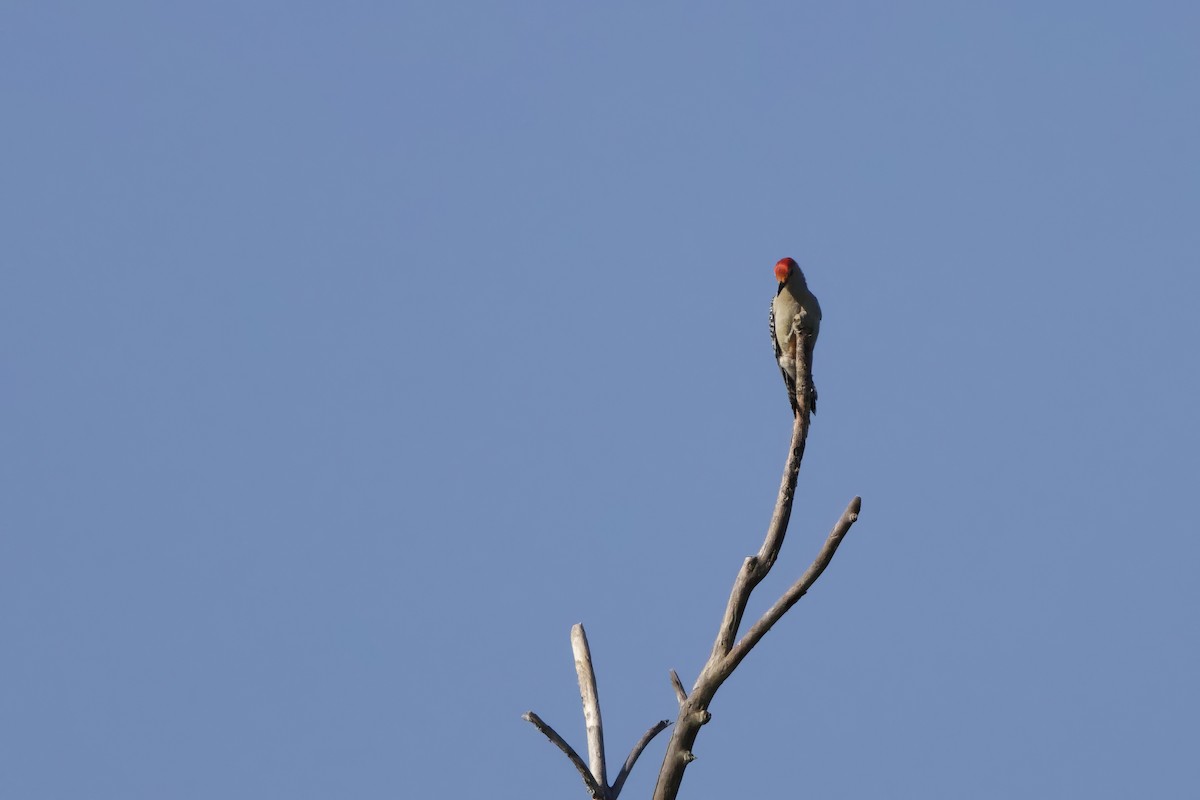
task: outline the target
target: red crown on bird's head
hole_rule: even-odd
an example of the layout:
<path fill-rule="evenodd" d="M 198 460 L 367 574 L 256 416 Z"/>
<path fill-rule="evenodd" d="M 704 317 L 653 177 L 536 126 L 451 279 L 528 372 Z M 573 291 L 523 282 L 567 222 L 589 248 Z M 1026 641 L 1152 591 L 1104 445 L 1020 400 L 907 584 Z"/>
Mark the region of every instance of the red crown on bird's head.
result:
<path fill-rule="evenodd" d="M 789 257 L 779 260 L 774 267 L 774 272 L 778 282 L 783 283 L 786 281 L 790 271 L 798 266 L 796 261 Z"/>

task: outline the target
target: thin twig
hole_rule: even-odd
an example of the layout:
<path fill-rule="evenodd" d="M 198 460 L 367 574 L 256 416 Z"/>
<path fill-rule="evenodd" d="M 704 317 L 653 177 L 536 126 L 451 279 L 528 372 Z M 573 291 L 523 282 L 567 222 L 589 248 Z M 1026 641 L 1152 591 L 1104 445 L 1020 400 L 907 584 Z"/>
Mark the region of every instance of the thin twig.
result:
<path fill-rule="evenodd" d="M 677 673 L 674 669 L 670 669 L 670 678 L 676 694 L 678 702 L 682 705 L 687 699 L 687 694 Z"/>
<path fill-rule="evenodd" d="M 582 624 L 575 624 L 571 631 L 571 641 L 580 691 L 587 736 L 590 770 L 598 785 L 607 787 L 603 726 L 600 710 L 596 680 L 587 638 Z"/>
<path fill-rule="evenodd" d="M 653 739 L 659 733 L 670 725 L 670 720 L 661 720 L 650 728 L 646 732 L 634 746 L 617 776 L 616 780 L 610 789 L 609 800 L 616 800 L 628 776 L 644 749 Z"/>
<path fill-rule="evenodd" d="M 570 745 L 551 727 L 547 724 L 533 711 L 528 711 L 521 717 L 531 723 L 565 754 L 580 774 L 591 796 L 596 800 L 605 800 L 605 790 L 598 784 L 590 771 L 588 766 Z"/>

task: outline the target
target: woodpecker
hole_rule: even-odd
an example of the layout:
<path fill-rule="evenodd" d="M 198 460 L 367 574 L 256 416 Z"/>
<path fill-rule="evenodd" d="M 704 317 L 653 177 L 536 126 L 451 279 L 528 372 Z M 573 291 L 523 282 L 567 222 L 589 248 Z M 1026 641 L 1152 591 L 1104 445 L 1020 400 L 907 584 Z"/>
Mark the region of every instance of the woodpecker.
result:
<path fill-rule="evenodd" d="M 771 336 L 776 358 L 780 368 L 794 415 L 799 414 L 800 409 L 796 399 L 797 365 L 793 356 L 796 334 L 800 331 L 807 331 L 804 359 L 808 367 L 809 409 L 815 414 L 817 394 L 812 378 L 812 363 L 814 346 L 819 332 L 821 312 L 817 299 L 808 289 L 804 275 L 794 258 L 785 258 L 778 261 L 774 268 L 778 289 L 771 305 L 770 316 Z"/>

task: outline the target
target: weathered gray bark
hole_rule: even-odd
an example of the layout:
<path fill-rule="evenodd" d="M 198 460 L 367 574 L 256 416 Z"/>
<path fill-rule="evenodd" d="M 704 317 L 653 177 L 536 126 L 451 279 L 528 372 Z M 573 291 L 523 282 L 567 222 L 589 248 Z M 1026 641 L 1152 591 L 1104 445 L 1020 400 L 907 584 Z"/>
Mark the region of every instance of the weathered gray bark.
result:
<path fill-rule="evenodd" d="M 805 356 L 809 351 L 806 331 L 798 331 L 795 340 L 797 366 L 796 397 L 800 411 L 795 415 L 789 452 L 777 499 L 764 542 L 757 554 L 747 557 L 738 572 L 711 653 L 689 694 L 674 670 L 669 675 L 680 707 L 654 791 L 654 800 L 676 800 L 686 767 L 695 759 L 692 749 L 701 727 L 710 721 L 709 706 L 718 689 L 768 631 L 815 583 L 832 559 L 840 543 L 858 517 L 862 498 L 854 497 L 833 528 L 817 556 L 800 578 L 738 639 L 738 635 L 750 596 L 776 563 L 786 534 L 810 422 L 811 368 Z M 612 787 L 606 783 L 602 724 L 591 656 L 581 624 L 572 628 L 572 639 L 587 731 L 590 768 L 568 744 L 531 711 L 524 715 L 568 756 L 582 776 L 594 800 L 615 800 L 639 755 L 653 737 L 670 723 L 665 720 L 651 727 L 634 748 Z"/>
<path fill-rule="evenodd" d="M 602 720 L 600 710 L 595 674 L 591 659 L 590 649 L 583 626 L 577 623 L 571 630 L 571 641 L 582 702 L 587 738 L 590 772 L 600 786 L 608 787 L 606 771 Z"/>
<path fill-rule="evenodd" d="M 798 581 L 790 587 L 735 645 L 724 651 L 715 651 L 703 668 L 692 690 L 680 704 L 680 709 L 655 790 L 654 800 L 676 800 L 686 766 L 695 759 L 692 748 L 701 727 L 712 719 L 708 708 L 717 690 L 770 628 L 805 594 L 831 561 L 842 539 L 857 518 L 862 500 L 855 496 L 827 539 L 818 556 Z"/>
<path fill-rule="evenodd" d="M 593 800 L 617 800 L 631 770 L 650 741 L 670 724 L 670 720 L 660 720 L 648 729 L 633 747 L 613 784 L 607 784 L 602 718 L 600 714 L 597 684 L 586 634 L 581 624 L 575 624 L 571 631 L 571 642 L 579 685 L 587 735 L 590 767 L 559 734 L 532 711 L 526 712 L 522 717 L 532 724 L 565 754 L 580 774 Z"/>
<path fill-rule="evenodd" d="M 795 415 L 790 448 L 776 504 L 763 545 L 757 554 L 746 558 L 736 578 L 710 655 L 690 693 L 680 699 L 680 708 L 654 791 L 654 800 L 676 800 L 687 765 L 696 759 L 692 749 L 701 727 L 710 721 L 709 706 L 718 689 L 771 627 L 807 592 L 831 561 L 842 539 L 857 519 L 861 506 L 861 497 L 854 498 L 834 527 L 814 561 L 806 571 L 739 641 L 737 637 L 751 592 L 766 576 L 778 558 L 787 530 L 810 422 L 811 366 L 806 358 L 808 333 L 798 330 L 795 342 L 797 365 L 796 397 L 800 411 Z"/>

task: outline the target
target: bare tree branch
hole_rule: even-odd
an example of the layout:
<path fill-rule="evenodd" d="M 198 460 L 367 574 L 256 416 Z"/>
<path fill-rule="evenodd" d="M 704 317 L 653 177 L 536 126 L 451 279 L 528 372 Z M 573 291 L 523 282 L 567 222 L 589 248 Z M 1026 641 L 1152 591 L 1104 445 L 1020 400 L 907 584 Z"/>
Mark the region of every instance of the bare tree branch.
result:
<path fill-rule="evenodd" d="M 776 503 L 763 544 L 757 554 L 746 558 L 735 581 L 710 659 L 723 657 L 733 647 L 750 595 L 755 587 L 766 577 L 778 557 L 788 528 L 798 475 L 803 457 L 810 423 L 811 369 L 805 358 L 808 333 L 799 330 L 794 340 L 797 378 L 795 392 L 800 411 L 794 418 L 791 444 Z"/>
<path fill-rule="evenodd" d="M 832 560 L 842 540 L 858 517 L 861 509 L 861 497 L 856 496 L 851 501 L 827 538 L 820 552 L 806 571 L 749 630 L 731 651 L 726 659 L 730 673 L 766 633 L 812 586 Z"/>
<path fill-rule="evenodd" d="M 739 641 L 738 635 L 751 593 L 763 580 L 777 561 L 789 524 L 795 490 L 809 428 L 812 399 L 809 331 L 795 327 L 792 331 L 796 364 L 795 398 L 798 410 L 794 418 L 790 447 L 777 500 L 763 544 L 757 554 L 746 558 L 736 577 L 711 653 L 689 694 L 673 669 L 669 675 L 680 707 L 654 791 L 654 800 L 676 800 L 686 766 L 696 758 L 692 749 L 701 727 L 712 720 L 708 708 L 717 690 L 767 632 L 808 591 L 831 562 L 843 538 L 857 519 L 861 508 L 861 498 L 854 498 L 834 527 L 817 556 L 800 578 L 756 621 Z M 590 766 L 550 727 L 531 711 L 523 715 L 568 756 L 595 800 L 616 800 L 631 770 L 652 739 L 670 724 L 666 719 L 652 726 L 635 745 L 612 786 L 606 784 L 604 738 L 595 675 L 585 631 L 579 624 L 572 627 L 571 640 L 586 725 Z"/>
<path fill-rule="evenodd" d="M 799 410 L 794 419 L 791 443 L 776 504 L 763 544 L 758 553 L 745 559 L 734 582 L 712 651 L 689 694 L 681 700 L 679 713 L 655 787 L 654 800 L 676 800 L 686 766 L 696 758 L 692 749 L 701 727 L 711 719 L 708 707 L 718 689 L 765 634 L 807 591 L 829 564 L 842 539 L 858 517 L 861 501 L 856 496 L 834 528 L 814 562 L 799 580 L 757 621 L 739 642 L 737 636 L 751 592 L 766 576 L 778 558 L 789 523 L 797 480 L 808 434 L 811 409 L 811 366 L 806 357 L 810 334 L 803 330 L 795 330 L 794 349 L 797 376 L 795 394 Z"/>
<path fill-rule="evenodd" d="M 564 753 L 580 773 L 589 792 L 595 800 L 616 800 L 628 776 L 644 750 L 657 734 L 670 725 L 670 720 L 662 720 L 651 727 L 634 746 L 619 773 L 616 782 L 610 786 L 606 783 L 603 733 L 595 675 L 585 631 L 581 624 L 575 624 L 571 631 L 571 640 L 586 725 L 591 765 L 586 764 L 577 752 L 552 728 L 531 711 L 522 716 L 530 722 Z"/>
<path fill-rule="evenodd" d="M 711 658 L 720 658 L 729 652 L 733 645 L 752 591 L 767 575 L 777 558 L 787 531 L 800 465 L 803 458 L 809 423 L 806 406 L 804 412 L 794 418 L 792 442 L 774 512 L 770 521 L 766 538 L 758 554 L 746 558 L 736 578 L 713 649 Z"/>
<path fill-rule="evenodd" d="M 726 657 L 713 666 L 709 677 L 719 685 L 723 683 L 767 632 L 811 587 L 830 563 L 842 540 L 857 518 L 861 507 L 861 497 L 854 497 L 830 533 L 814 561 L 803 574 L 747 632 Z"/>
<path fill-rule="evenodd" d="M 587 765 L 571 746 L 551 727 L 547 724 L 533 711 L 529 711 L 522 715 L 522 718 L 530 722 L 564 753 L 579 772 L 591 796 L 596 800 L 606 800 L 605 792 L 595 780 Z"/>
<path fill-rule="evenodd" d="M 610 800 L 616 800 L 630 772 L 645 748 L 655 736 L 670 725 L 670 720 L 661 720 L 650 728 L 646 732 L 634 746 L 619 773 L 610 791 Z"/>
<path fill-rule="evenodd" d="M 571 642 L 580 691 L 587 736 L 589 759 L 591 772 L 597 783 L 601 786 L 607 787 L 603 729 L 599 703 L 597 685 L 586 634 L 582 624 L 575 624 L 571 631 Z"/>

